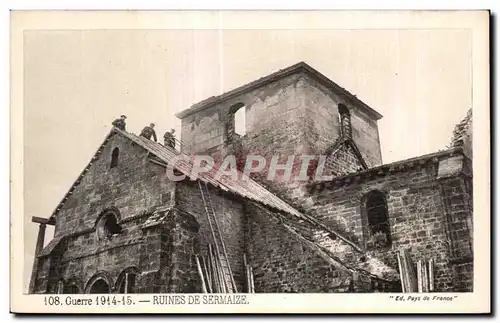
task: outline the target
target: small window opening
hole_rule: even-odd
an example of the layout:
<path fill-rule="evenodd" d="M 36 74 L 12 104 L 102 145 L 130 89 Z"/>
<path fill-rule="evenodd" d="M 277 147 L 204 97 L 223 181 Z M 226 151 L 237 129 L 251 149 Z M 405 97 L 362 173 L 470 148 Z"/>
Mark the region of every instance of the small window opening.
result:
<path fill-rule="evenodd" d="M 75 284 L 70 284 L 72 285 L 67 286 L 63 289 L 63 293 L 66 294 L 77 294 L 79 293 L 79 289 L 78 288 Z"/>
<path fill-rule="evenodd" d="M 118 166 L 119 150 L 118 148 L 115 148 L 112 152 L 110 167 L 111 168 L 113 168 Z"/>
<path fill-rule="evenodd" d="M 125 273 L 123 278 L 119 286 L 119 293 L 134 293 L 135 291 L 136 274 L 132 273 Z"/>
<path fill-rule="evenodd" d="M 243 137 L 246 133 L 246 118 L 245 107 L 242 107 L 236 112 L 235 117 L 235 133 Z"/>
<path fill-rule="evenodd" d="M 97 234 L 99 239 L 108 239 L 112 238 L 113 235 L 118 234 L 121 232 L 121 227 L 118 223 L 118 222 L 117 218 L 114 213 L 110 212 L 108 212 L 102 216 L 97 225 Z"/>
<path fill-rule="evenodd" d="M 228 117 L 228 127 L 227 125 L 228 133 L 228 139 L 232 139 L 235 134 L 241 137 L 246 135 L 246 109 L 244 104 L 240 102 L 230 107 Z"/>
<path fill-rule="evenodd" d="M 366 201 L 366 211 L 368 226 L 368 246 L 373 248 L 389 246 L 391 245 L 390 225 L 389 223 L 387 205 L 385 197 L 383 193 L 379 191 L 370 192 Z"/>
<path fill-rule="evenodd" d="M 79 294 L 80 292 L 76 282 L 71 280 L 65 283 L 61 279 L 58 283 L 57 293 L 60 294 Z"/>
<path fill-rule="evenodd" d="M 341 129 L 341 135 L 347 137 L 351 138 L 351 119 L 349 109 L 343 104 L 338 104 L 339 121 Z"/>

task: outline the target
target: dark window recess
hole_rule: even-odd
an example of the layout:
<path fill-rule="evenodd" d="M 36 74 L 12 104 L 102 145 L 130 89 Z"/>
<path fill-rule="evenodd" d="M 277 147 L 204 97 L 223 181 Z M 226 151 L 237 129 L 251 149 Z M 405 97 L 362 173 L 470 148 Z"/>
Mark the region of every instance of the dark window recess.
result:
<path fill-rule="evenodd" d="M 132 273 L 125 273 L 119 286 L 119 293 L 134 293 L 135 291 L 135 287 L 136 275 Z"/>
<path fill-rule="evenodd" d="M 344 104 L 339 104 L 338 107 L 339 119 L 341 130 L 341 135 L 348 138 L 351 138 L 352 131 L 351 128 L 351 118 L 349 110 Z"/>
<path fill-rule="evenodd" d="M 65 286 L 63 290 L 63 294 L 78 294 L 79 292 L 79 290 L 77 286 L 73 284 L 72 285 L 66 286 Z"/>
<path fill-rule="evenodd" d="M 102 279 L 97 279 L 99 280 L 95 281 L 90 290 L 89 293 L 94 294 L 106 294 L 111 292 L 111 288 L 110 287 L 106 281 Z"/>
<path fill-rule="evenodd" d="M 121 227 L 118 223 L 117 217 L 116 217 L 114 213 L 110 212 L 103 214 L 97 225 L 97 234 L 99 239 L 101 240 L 106 238 L 110 238 L 115 234 L 119 234 L 121 231 Z"/>
<path fill-rule="evenodd" d="M 368 226 L 368 247 L 375 247 L 373 248 L 389 246 L 391 245 L 390 225 L 389 222 L 387 205 L 385 197 L 383 193 L 379 191 L 373 191 L 368 194 L 366 201 L 366 211 Z"/>
<path fill-rule="evenodd" d="M 119 153 L 119 149 L 117 148 L 115 148 L 112 152 L 110 167 L 111 168 L 117 167 L 118 165 Z"/>

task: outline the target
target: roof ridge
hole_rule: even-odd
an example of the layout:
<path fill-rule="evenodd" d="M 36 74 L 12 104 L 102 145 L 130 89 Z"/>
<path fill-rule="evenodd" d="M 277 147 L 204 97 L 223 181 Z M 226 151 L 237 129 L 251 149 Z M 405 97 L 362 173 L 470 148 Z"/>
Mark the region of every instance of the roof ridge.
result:
<path fill-rule="evenodd" d="M 391 172 L 400 170 L 408 165 L 410 167 L 427 163 L 429 161 L 437 161 L 441 158 L 448 156 L 454 156 L 458 154 L 463 155 L 463 147 L 451 147 L 451 148 L 438 151 L 420 156 L 413 157 L 385 164 L 380 165 L 353 173 L 349 173 L 341 176 L 335 177 L 331 179 L 313 182 L 308 185 L 309 189 L 313 189 L 318 186 L 324 188 L 326 184 L 342 183 L 346 180 L 348 184 L 352 178 L 361 178 L 371 173 L 375 173 L 386 174 Z"/>
<path fill-rule="evenodd" d="M 249 177 L 244 180 L 235 182 L 224 176 L 219 179 L 215 179 L 211 173 L 205 172 L 199 174 L 195 179 L 201 180 L 225 191 L 229 191 L 235 194 L 267 206 L 295 216 L 319 226 L 323 229 L 333 234 L 359 251 L 361 248 L 354 243 L 337 232 L 327 227 L 312 217 L 298 210 L 294 207 L 261 184 Z M 193 178 L 191 173 L 192 167 L 191 158 L 194 155 L 187 155 L 172 148 L 164 146 L 158 143 L 132 133 L 113 127 L 90 161 L 53 212 L 50 218 L 54 217 L 71 195 L 76 187 L 87 172 L 94 161 L 98 158 L 104 147 L 114 133 L 120 134 L 139 145 L 146 150 L 156 156 L 165 163 L 170 163 L 172 159 L 178 156 L 184 156 L 190 158 L 189 162 L 182 158 L 176 165 L 176 169 L 188 177 Z M 259 196 L 258 190 L 267 193 Z M 237 170 L 238 174 L 243 174 L 241 171 Z"/>
<path fill-rule="evenodd" d="M 325 231 L 336 236 L 341 240 L 350 245 L 358 251 L 361 252 L 362 249 L 356 244 L 338 232 L 329 228 L 325 225 L 307 214 L 298 210 L 288 202 L 271 191 L 266 187 L 253 179 L 249 177 L 243 181 L 238 181 L 239 186 L 244 192 L 235 188 L 233 184 L 229 178 L 223 176 L 218 180 L 213 178 L 212 174 L 206 172 L 200 174 L 196 179 L 201 180 L 225 191 L 230 191 L 234 194 L 242 196 L 249 199 L 298 217 L 320 227 Z M 139 136 L 117 129 L 118 132 L 131 139 L 144 144 L 143 147 L 154 154 L 164 162 L 168 163 L 171 161 L 166 159 L 161 153 L 161 150 L 165 150 L 174 155 L 183 155 L 187 157 L 194 157 L 191 155 L 187 155 L 165 146 L 147 139 L 143 139 Z M 255 193 L 257 187 L 269 194 L 268 196 L 259 198 Z M 176 168 L 187 176 L 191 178 L 188 169 L 176 166 Z M 156 152 L 147 148 L 150 146 L 160 150 Z M 241 171 L 237 170 L 237 174 L 243 174 Z M 242 187 L 242 183 L 250 184 Z"/>
<path fill-rule="evenodd" d="M 93 155 L 91 159 L 80 173 L 77 178 L 70 187 L 70 188 L 66 193 L 63 198 L 58 204 L 52 213 L 49 219 L 55 216 L 55 215 L 61 208 L 72 193 L 75 187 L 78 186 L 81 180 L 85 175 L 88 171 L 93 162 L 98 159 L 104 147 L 114 133 L 117 128 L 113 127 L 109 132 L 99 147 Z"/>
<path fill-rule="evenodd" d="M 361 109 L 371 114 L 377 119 L 382 118 L 382 115 L 362 101 L 355 95 L 332 80 L 308 64 L 303 61 L 297 63 L 249 82 L 225 92 L 219 95 L 210 97 L 194 104 L 189 108 L 175 114 L 175 116 L 181 119 L 214 104 L 224 101 L 241 94 L 247 91 L 251 91 L 266 84 L 302 71 L 306 72 L 313 77 L 327 88 L 331 90 L 346 96 L 350 100 L 360 105 Z"/>

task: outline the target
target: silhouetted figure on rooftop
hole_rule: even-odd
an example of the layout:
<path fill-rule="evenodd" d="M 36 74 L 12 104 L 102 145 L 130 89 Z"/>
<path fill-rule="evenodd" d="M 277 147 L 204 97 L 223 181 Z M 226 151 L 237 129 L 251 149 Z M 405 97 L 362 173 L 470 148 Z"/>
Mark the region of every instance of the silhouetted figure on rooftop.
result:
<path fill-rule="evenodd" d="M 150 140 L 151 140 L 151 137 L 153 137 L 154 141 L 157 142 L 157 137 L 154 129 L 153 129 L 155 125 L 156 124 L 152 123 L 148 126 L 144 127 L 140 135 Z"/>
<path fill-rule="evenodd" d="M 117 128 L 124 131 L 126 130 L 126 126 L 125 119 L 128 118 L 124 115 L 121 115 L 120 118 L 116 119 L 112 122 L 112 125 Z"/>
<path fill-rule="evenodd" d="M 175 129 L 171 129 L 170 133 L 168 130 L 164 135 L 164 145 L 175 149 L 176 142 L 175 141 L 175 137 L 174 132 L 175 134 Z"/>

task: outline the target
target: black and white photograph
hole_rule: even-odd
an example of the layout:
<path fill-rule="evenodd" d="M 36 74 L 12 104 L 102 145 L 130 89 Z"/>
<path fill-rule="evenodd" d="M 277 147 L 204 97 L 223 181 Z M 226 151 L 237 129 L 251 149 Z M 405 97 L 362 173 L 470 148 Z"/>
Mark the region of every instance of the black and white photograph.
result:
<path fill-rule="evenodd" d="M 13 64 L 20 75 L 12 89 L 19 99 L 13 121 L 19 120 L 11 160 L 19 160 L 12 193 L 23 193 L 11 214 L 13 247 L 22 252 L 13 279 L 19 282 L 17 293 L 36 299 L 36 311 L 94 311 L 124 312 L 145 311 L 136 306 L 149 306 L 166 313 L 176 306 L 190 312 L 189 307 L 204 306 L 192 311 L 273 312 L 279 310 L 308 312 L 306 295 L 336 303 L 342 294 L 351 305 L 339 311 L 362 312 L 407 311 L 416 313 L 482 311 L 481 298 L 489 300 L 489 196 L 488 11 L 444 12 L 243 11 L 100 12 L 56 12 L 57 23 L 51 24 L 49 13 L 13 12 L 13 47 L 23 50 Z M 335 312 L 340 310 L 319 304 L 316 310 L 311 300 L 311 311 Z M 268 296 L 277 301 L 275 310 L 261 305 Z"/>

